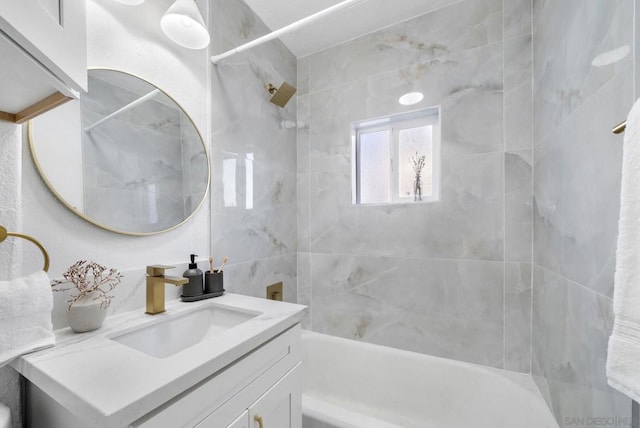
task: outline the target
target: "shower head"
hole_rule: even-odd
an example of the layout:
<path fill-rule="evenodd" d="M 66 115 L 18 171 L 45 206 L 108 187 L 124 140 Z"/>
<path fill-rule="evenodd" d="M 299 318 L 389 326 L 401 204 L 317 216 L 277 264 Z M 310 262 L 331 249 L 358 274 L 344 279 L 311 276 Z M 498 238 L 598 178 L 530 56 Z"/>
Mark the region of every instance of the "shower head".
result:
<path fill-rule="evenodd" d="M 270 94 L 272 94 L 270 101 L 280 107 L 284 108 L 285 106 L 295 93 L 297 89 L 286 82 L 283 82 L 280 88 L 275 88 L 270 82 L 267 86 L 267 89 Z"/>

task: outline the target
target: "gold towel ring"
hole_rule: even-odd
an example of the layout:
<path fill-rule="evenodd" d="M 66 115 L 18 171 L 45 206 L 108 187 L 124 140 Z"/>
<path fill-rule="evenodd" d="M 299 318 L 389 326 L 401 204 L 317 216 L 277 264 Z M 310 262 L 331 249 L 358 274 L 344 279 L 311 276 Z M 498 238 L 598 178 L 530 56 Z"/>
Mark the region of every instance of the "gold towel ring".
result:
<path fill-rule="evenodd" d="M 9 236 L 21 238 L 30 241 L 38 247 L 42 253 L 44 258 L 44 265 L 43 270 L 47 273 L 49 266 L 50 262 L 48 253 L 42 245 L 36 239 L 32 237 L 27 235 L 9 232 L 2 226 L 0 226 L 0 242 L 2 242 Z"/>

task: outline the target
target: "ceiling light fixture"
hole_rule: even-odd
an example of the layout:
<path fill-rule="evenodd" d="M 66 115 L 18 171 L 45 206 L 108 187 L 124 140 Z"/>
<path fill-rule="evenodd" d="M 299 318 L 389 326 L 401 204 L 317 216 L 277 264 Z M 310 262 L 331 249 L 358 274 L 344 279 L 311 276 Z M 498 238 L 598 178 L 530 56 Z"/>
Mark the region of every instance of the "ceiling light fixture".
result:
<path fill-rule="evenodd" d="M 407 106 L 416 104 L 423 100 L 424 96 L 421 92 L 411 92 L 403 95 L 399 98 L 398 102 L 403 105 L 407 105 Z"/>
<path fill-rule="evenodd" d="M 161 28 L 167 37 L 180 46 L 191 49 L 202 49 L 208 46 L 210 42 L 210 37 L 203 19 L 194 0 L 176 0 L 174 4 L 167 10 L 161 19 Z"/>

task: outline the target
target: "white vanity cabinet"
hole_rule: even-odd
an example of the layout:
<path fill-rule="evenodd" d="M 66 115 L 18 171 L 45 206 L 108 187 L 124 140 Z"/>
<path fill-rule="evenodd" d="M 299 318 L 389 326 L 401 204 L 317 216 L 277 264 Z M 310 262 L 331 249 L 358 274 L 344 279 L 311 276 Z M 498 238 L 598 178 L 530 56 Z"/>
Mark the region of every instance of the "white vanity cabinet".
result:
<path fill-rule="evenodd" d="M 172 428 L 186 427 L 209 428 L 261 428 L 257 417 L 262 419 L 262 428 L 302 428 L 301 401 L 301 327 L 297 324 L 287 330 L 213 375 L 207 376 L 199 383 L 175 395 L 164 404 L 133 422 L 116 425 L 99 420 L 90 422 L 81 420 L 33 384 L 26 382 L 23 388 L 25 400 L 25 426 L 36 428 L 81 428 L 91 427 Z M 118 394 L 117 390 L 108 394 Z M 138 403 L 130 403 L 134 408 Z"/>
<path fill-rule="evenodd" d="M 301 428 L 302 421 L 301 408 L 301 375 L 300 371 L 301 357 L 301 330 L 298 324 L 244 357 L 229 367 L 175 398 L 150 414 L 130 425 L 133 428 L 167 428 L 186 427 L 209 428 L 261 428 L 258 418 L 262 419 L 262 428 Z"/>
<path fill-rule="evenodd" d="M 77 98 L 78 93 L 87 89 L 86 19 L 85 2 L 78 0 L 0 0 L 0 115 L 0 119 L 21 123 L 71 98 Z"/>
<path fill-rule="evenodd" d="M 300 387 L 301 381 L 299 364 L 264 393 L 235 419 L 229 424 L 229 414 L 234 414 L 238 407 L 242 407 L 245 402 L 241 397 L 237 403 L 230 402 L 204 419 L 196 428 L 277 428 L 301 428 L 301 392 Z M 261 385 L 256 385 L 257 393 L 269 384 L 256 381 Z"/>
<path fill-rule="evenodd" d="M 249 426 L 249 414 L 248 410 L 245 410 L 238 418 L 225 428 L 248 428 Z"/>
<path fill-rule="evenodd" d="M 167 304 L 167 312 L 157 316 L 144 315 L 140 309 L 108 317 L 101 329 L 79 335 L 67 329 L 56 330 L 56 346 L 20 357 L 10 364 L 22 375 L 24 428 L 228 428 L 301 428 L 301 377 L 302 343 L 300 323 L 306 306 L 229 293 L 217 298 L 188 303 L 176 300 Z M 196 343 L 182 344 L 180 350 L 165 356 L 151 352 L 148 347 L 127 345 L 120 339 L 133 333 L 142 344 L 150 341 L 157 347 L 169 346 L 203 324 L 209 326 Z M 243 322 L 234 323 L 241 314 Z"/>

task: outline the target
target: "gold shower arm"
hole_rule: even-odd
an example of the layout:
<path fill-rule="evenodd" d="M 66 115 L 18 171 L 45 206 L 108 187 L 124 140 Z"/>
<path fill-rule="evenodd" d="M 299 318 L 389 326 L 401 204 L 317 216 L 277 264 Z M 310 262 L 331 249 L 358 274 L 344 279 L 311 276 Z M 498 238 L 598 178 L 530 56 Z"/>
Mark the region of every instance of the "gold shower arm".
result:
<path fill-rule="evenodd" d="M 44 258 L 44 263 L 43 270 L 47 273 L 50 263 L 49 255 L 46 250 L 39 241 L 32 237 L 27 235 L 17 233 L 9 232 L 2 226 L 0 226 L 0 242 L 2 242 L 9 236 L 20 238 L 30 241 L 38 247 L 42 253 Z"/>

